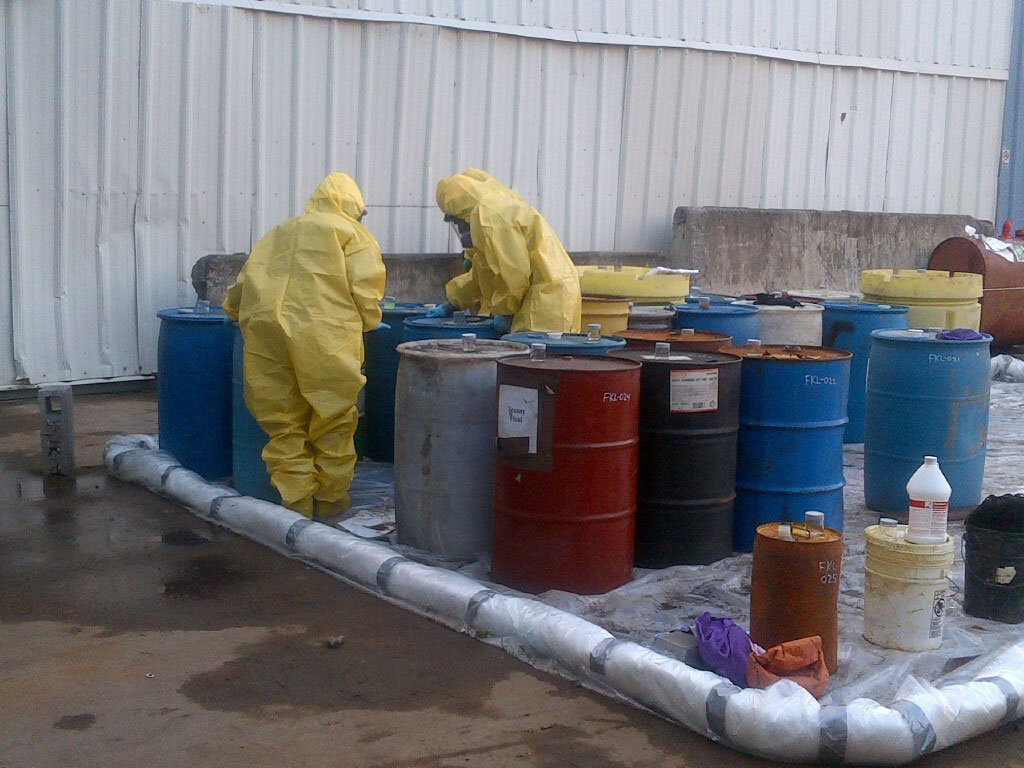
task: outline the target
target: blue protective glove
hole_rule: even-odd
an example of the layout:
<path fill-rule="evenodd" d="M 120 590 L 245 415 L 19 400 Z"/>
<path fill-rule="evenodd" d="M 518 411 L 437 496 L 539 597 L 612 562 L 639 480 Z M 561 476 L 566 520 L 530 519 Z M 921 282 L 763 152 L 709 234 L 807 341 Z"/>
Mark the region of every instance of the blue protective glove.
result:
<path fill-rule="evenodd" d="M 473 265 L 471 260 L 467 257 L 463 257 L 463 267 L 465 272 L 470 271 Z"/>
<path fill-rule="evenodd" d="M 451 317 L 455 311 L 455 307 L 451 303 L 445 302 L 427 311 L 425 316 L 429 318 L 444 318 Z"/>
<path fill-rule="evenodd" d="M 495 331 L 499 337 L 510 333 L 513 317 L 509 315 L 496 315 L 493 320 Z"/>

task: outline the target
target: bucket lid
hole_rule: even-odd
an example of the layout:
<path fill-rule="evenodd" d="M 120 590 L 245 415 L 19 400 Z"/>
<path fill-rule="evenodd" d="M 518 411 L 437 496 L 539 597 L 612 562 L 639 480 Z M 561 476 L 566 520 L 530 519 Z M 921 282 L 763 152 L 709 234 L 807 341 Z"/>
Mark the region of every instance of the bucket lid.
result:
<path fill-rule="evenodd" d="M 745 359 L 756 359 L 766 361 L 789 362 L 832 362 L 852 359 L 852 353 L 845 350 L 824 347 L 791 345 L 760 345 L 749 344 L 723 347 L 720 352 L 736 355 Z"/>
<path fill-rule="evenodd" d="M 487 339 L 475 339 L 473 345 L 475 349 L 469 350 L 464 349 L 463 339 L 447 338 L 405 342 L 397 346 L 398 353 L 404 356 L 423 359 L 476 360 L 495 360 L 514 355 L 522 355 L 529 352 L 529 346 L 518 343 Z"/>
<path fill-rule="evenodd" d="M 158 318 L 169 321 L 187 323 L 225 324 L 231 322 L 221 307 L 210 307 L 209 313 L 197 313 L 195 309 L 191 307 L 171 308 L 162 310 L 157 313 Z"/>
<path fill-rule="evenodd" d="M 826 309 L 832 311 L 841 311 L 856 312 L 868 314 L 906 314 L 910 311 L 908 306 L 867 302 L 824 301 L 821 305 Z"/>
<path fill-rule="evenodd" d="M 867 547 L 872 550 L 876 549 L 897 555 L 909 565 L 920 566 L 950 565 L 954 562 L 955 550 L 953 537 L 947 533 L 945 542 L 940 544 L 919 544 L 908 542 L 905 537 L 909 526 L 903 525 L 893 526 L 871 525 L 864 530 Z"/>

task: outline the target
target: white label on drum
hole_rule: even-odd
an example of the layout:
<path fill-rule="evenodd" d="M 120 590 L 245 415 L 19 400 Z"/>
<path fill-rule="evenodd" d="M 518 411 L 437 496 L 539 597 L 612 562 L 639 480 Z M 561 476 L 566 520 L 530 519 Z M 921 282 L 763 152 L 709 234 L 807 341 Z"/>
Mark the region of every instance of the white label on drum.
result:
<path fill-rule="evenodd" d="M 539 393 L 537 389 L 502 384 L 499 389 L 498 412 L 498 439 L 519 438 L 528 438 L 528 453 L 533 454 L 537 453 L 538 413 Z"/>
<path fill-rule="evenodd" d="M 670 387 L 670 409 L 672 413 L 712 412 L 718 410 L 718 369 L 675 370 L 671 372 Z"/>

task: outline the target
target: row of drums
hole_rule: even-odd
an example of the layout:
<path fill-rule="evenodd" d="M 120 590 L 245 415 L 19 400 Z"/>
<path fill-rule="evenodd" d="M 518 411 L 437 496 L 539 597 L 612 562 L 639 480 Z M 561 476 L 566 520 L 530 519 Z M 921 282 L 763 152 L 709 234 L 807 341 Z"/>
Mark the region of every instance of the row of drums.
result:
<path fill-rule="evenodd" d="M 988 341 L 951 341 L 920 330 L 872 329 L 867 321 L 838 330 L 836 348 L 745 344 L 722 349 L 731 335 L 720 330 L 628 331 L 621 338 L 519 334 L 497 343 L 489 319 L 466 317 L 437 320 L 415 317 L 420 308 L 396 307 L 384 309 L 390 339 L 367 333 L 366 424 L 372 458 L 375 433 L 390 435 L 395 455 L 399 535 L 408 543 L 447 554 L 464 555 L 492 548 L 498 574 L 507 560 L 497 542 L 515 546 L 524 573 L 542 574 L 530 557 L 580 574 L 586 583 L 505 578 L 519 587 L 604 591 L 619 577 L 594 577 L 582 566 L 595 563 L 620 576 L 635 563 L 650 567 L 710 561 L 751 548 L 756 527 L 767 521 L 800 520 L 809 508 L 825 511 L 827 526 L 841 530 L 843 502 L 842 444 L 861 366 L 871 359 L 866 398 L 865 486 L 868 505 L 890 516 L 906 512 L 905 483 L 925 454 L 938 455 L 954 489 L 952 507 L 971 507 L 980 500 L 988 410 Z M 236 486 L 248 495 L 277 500 L 259 453 L 267 438 L 251 418 L 242 397 L 241 338 L 222 317 L 172 310 L 160 315 L 160 444 L 209 480 L 233 475 Z M 411 335 L 425 350 L 401 349 L 403 376 L 394 345 Z M 428 376 L 467 375 L 474 368 L 476 376 L 431 386 Z M 501 388 L 527 402 L 499 409 Z M 529 344 L 544 343 L 546 360 L 528 360 Z M 527 381 L 499 381 L 505 366 Z M 462 334 L 474 333 L 476 350 L 462 349 Z M 855 305 L 854 320 L 875 314 L 866 305 Z M 461 495 L 450 507 L 456 523 L 447 524 L 444 503 Z M 485 354 L 485 346 L 526 343 Z M 480 500 L 477 508 L 463 503 L 470 494 Z M 557 534 L 548 542 L 535 527 Z M 616 541 L 618 556 L 610 557 L 609 541 Z M 427 336 L 456 337 L 426 344 Z M 563 557 L 559 545 L 580 554 Z"/>

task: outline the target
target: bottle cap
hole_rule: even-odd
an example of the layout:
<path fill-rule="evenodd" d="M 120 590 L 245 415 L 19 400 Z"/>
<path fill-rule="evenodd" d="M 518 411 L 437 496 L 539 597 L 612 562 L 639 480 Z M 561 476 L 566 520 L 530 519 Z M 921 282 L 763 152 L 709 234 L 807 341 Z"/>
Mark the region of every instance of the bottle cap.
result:
<path fill-rule="evenodd" d="M 809 528 L 824 529 L 825 525 L 825 520 L 824 513 L 817 511 L 807 511 L 805 514 L 805 523 Z"/>
<path fill-rule="evenodd" d="M 896 519 L 883 517 L 879 519 L 879 525 L 885 528 L 895 528 L 898 526 L 898 522 Z"/>

